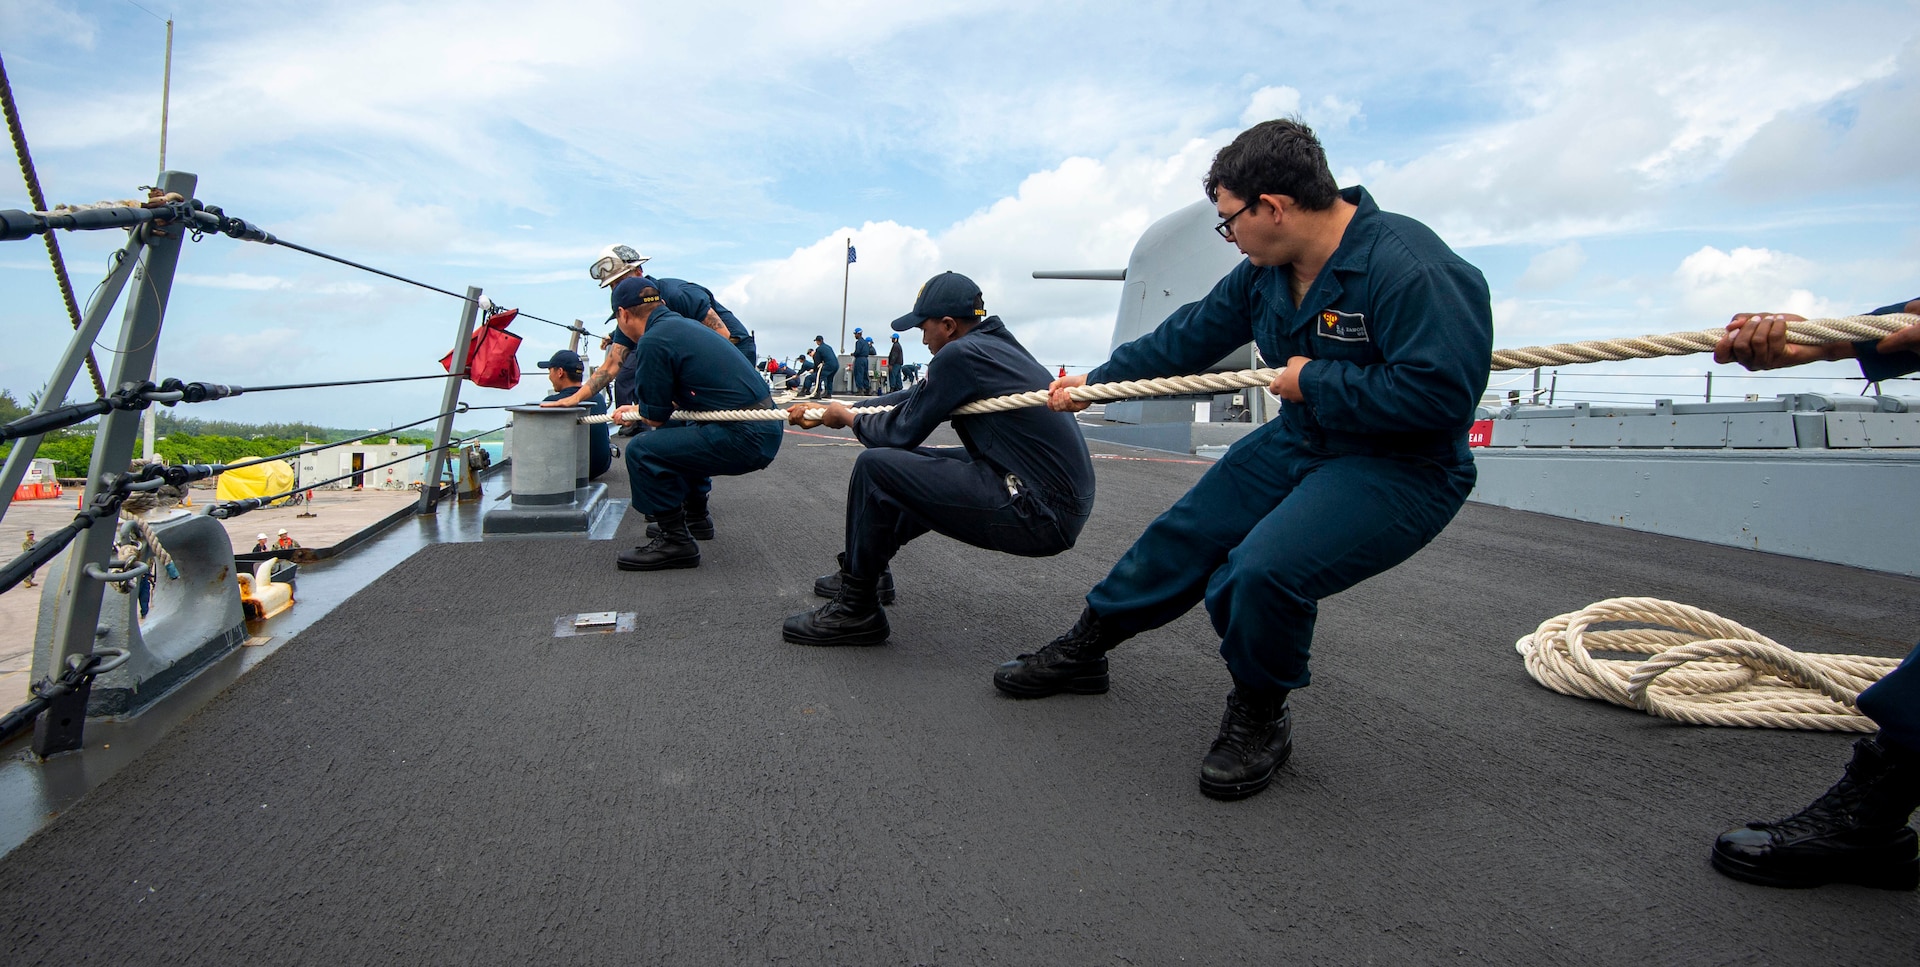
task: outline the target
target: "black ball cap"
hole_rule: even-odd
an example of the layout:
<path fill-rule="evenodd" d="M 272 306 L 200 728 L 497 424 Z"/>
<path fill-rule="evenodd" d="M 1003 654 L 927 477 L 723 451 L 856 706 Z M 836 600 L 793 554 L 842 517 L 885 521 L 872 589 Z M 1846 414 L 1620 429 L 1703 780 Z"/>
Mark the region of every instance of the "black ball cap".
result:
<path fill-rule="evenodd" d="M 964 320 L 977 320 L 986 316 L 982 291 L 969 277 L 949 271 L 933 277 L 921 287 L 912 311 L 893 321 L 890 327 L 897 332 L 919 327 L 924 320 L 948 317 Z"/>

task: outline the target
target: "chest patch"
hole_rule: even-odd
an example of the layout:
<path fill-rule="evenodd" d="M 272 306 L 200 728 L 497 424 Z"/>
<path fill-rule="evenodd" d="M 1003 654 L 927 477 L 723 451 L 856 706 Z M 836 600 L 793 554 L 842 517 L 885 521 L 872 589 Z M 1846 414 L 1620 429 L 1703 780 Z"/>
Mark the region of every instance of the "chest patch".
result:
<path fill-rule="evenodd" d="M 1369 340 L 1365 317 L 1360 313 L 1351 313 L 1334 310 L 1324 310 L 1318 315 L 1315 333 L 1319 337 L 1348 342 L 1365 342 Z"/>

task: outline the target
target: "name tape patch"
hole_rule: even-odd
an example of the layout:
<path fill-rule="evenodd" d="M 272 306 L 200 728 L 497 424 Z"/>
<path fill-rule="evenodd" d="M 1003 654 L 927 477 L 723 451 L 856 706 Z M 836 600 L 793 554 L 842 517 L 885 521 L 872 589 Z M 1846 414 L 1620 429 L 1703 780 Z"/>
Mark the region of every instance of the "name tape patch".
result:
<path fill-rule="evenodd" d="M 1319 314 L 1316 335 L 1320 337 L 1349 342 L 1364 342 L 1369 340 L 1364 314 L 1358 313 L 1351 313 L 1334 310 L 1324 310 Z"/>

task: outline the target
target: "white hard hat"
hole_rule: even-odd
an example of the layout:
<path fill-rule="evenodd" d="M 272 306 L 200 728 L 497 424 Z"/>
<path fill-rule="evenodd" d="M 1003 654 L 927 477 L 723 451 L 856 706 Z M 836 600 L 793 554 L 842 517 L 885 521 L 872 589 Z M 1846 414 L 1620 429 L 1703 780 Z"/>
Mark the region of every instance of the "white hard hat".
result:
<path fill-rule="evenodd" d="M 285 529 L 281 529 L 277 531 L 277 535 L 285 535 L 289 532 Z"/>
<path fill-rule="evenodd" d="M 649 259 L 628 246 L 620 244 L 613 244 L 605 247 L 590 267 L 589 274 L 602 287 L 609 287 L 632 272 L 638 269 Z"/>
<path fill-rule="evenodd" d="M 263 532 L 258 534 L 256 540 L 264 540 L 268 538 L 268 535 Z"/>

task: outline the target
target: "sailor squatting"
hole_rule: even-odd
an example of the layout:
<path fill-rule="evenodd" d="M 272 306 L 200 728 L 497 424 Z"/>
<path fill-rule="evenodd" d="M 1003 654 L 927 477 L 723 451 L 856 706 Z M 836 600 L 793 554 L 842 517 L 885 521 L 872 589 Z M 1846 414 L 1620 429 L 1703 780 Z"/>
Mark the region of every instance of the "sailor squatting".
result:
<path fill-rule="evenodd" d="M 1216 155 L 1204 183 L 1223 237 L 1247 256 L 1201 300 L 1183 307 L 1087 375 L 1051 378 L 985 307 L 979 288 L 956 272 L 932 278 L 893 330 L 920 329 L 934 357 L 925 382 L 875 401 L 893 412 L 859 417 L 842 404 L 789 410 L 791 424 L 851 428 L 863 446 L 847 495 L 845 547 L 835 572 L 814 582 L 827 604 L 786 619 L 783 638 L 807 645 L 873 645 L 892 635 L 883 608 L 897 593 L 888 564 L 901 545 L 930 531 L 1008 553 L 1042 557 L 1070 548 L 1093 507 L 1093 476 L 1070 390 L 1086 384 L 1195 373 L 1249 340 L 1285 368 L 1269 389 L 1286 402 L 1279 417 L 1245 436 L 1145 532 L 1086 596 L 1084 609 L 1064 635 L 995 669 L 993 686 L 1018 699 L 1107 692 L 1114 648 L 1205 604 L 1232 682 L 1217 735 L 1198 766 L 1199 790 L 1218 799 L 1241 799 L 1266 789 L 1292 752 L 1291 692 L 1309 685 L 1309 656 L 1319 601 L 1400 564 L 1437 536 L 1459 511 L 1477 477 L 1465 436 L 1490 372 L 1492 313 L 1485 278 L 1418 220 L 1380 210 L 1363 187 L 1338 188 L 1312 130 L 1281 119 L 1253 126 Z M 1840 784 L 1799 815 L 1723 834 L 1712 853 L 1717 869 L 1753 882 L 1799 886 L 1840 880 L 1911 889 L 1920 875 L 1914 832 L 1906 826 L 1920 795 L 1920 648 L 1859 703 L 1884 729 L 1862 743 Z M 680 429 L 690 442 L 671 474 L 635 461 L 635 508 L 658 517 L 667 540 L 634 552 L 649 567 L 697 563 L 680 498 L 703 473 L 744 473 L 772 459 L 778 436 L 732 441 L 749 459 L 718 463 L 711 430 Z M 673 389 L 722 356 L 691 336 L 701 328 L 667 310 L 664 325 L 635 313 L 652 290 L 643 276 L 621 282 L 614 295 L 627 342 L 657 337 L 629 330 L 629 318 L 660 327 L 661 390 L 641 383 L 646 421 L 665 420 Z M 1764 369 L 1816 358 L 1783 342 L 1774 316 L 1739 316 L 1716 357 Z M 1046 386 L 1050 408 L 953 419 L 964 448 L 939 452 L 919 446 L 951 409 L 967 401 Z M 1920 327 L 1851 349 L 1869 372 L 1920 369 Z M 761 405 L 758 377 L 724 400 L 701 391 L 702 409 Z M 587 389 L 605 387 L 604 364 Z M 1920 301 L 1881 311 L 1920 311 Z"/>

